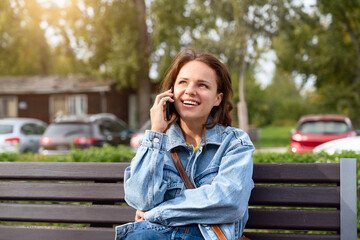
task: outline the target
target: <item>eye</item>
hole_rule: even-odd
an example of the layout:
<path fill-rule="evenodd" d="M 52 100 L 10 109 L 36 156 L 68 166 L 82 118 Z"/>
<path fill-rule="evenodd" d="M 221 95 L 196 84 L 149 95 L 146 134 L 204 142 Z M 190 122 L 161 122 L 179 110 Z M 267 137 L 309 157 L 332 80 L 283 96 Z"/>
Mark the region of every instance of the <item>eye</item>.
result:
<path fill-rule="evenodd" d="M 200 84 L 198 85 L 202 88 L 207 88 L 209 87 L 205 84 Z"/>
<path fill-rule="evenodd" d="M 178 83 L 179 85 L 183 85 L 187 83 L 187 81 L 185 80 L 179 80 Z"/>

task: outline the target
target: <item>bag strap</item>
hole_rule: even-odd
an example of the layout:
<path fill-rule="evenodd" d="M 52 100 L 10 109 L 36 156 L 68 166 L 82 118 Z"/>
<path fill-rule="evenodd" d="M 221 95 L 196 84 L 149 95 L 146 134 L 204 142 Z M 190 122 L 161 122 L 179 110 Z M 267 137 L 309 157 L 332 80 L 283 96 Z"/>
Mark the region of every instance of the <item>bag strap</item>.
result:
<path fill-rule="evenodd" d="M 170 150 L 171 155 L 177 169 L 187 189 L 193 189 L 195 188 L 191 181 L 186 173 L 185 169 L 175 148 L 174 148 Z M 220 240 L 227 240 L 226 236 L 224 234 L 221 229 L 218 225 L 213 224 L 211 227 L 219 239 Z"/>

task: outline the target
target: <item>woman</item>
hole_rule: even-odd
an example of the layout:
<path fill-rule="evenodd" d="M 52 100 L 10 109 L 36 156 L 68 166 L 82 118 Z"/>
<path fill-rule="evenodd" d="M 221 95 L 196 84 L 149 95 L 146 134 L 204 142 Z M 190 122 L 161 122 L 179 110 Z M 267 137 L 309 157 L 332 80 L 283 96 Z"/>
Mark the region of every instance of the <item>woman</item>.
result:
<path fill-rule="evenodd" d="M 224 65 L 215 57 L 206 53 L 198 53 L 191 49 L 185 49 L 176 56 L 163 82 L 163 91 L 156 98 L 150 112 L 151 124 L 151 130 L 146 131 L 144 139 L 130 165 L 125 171 L 124 187 L 126 200 L 129 205 L 137 209 L 135 223 L 131 223 L 117 227 L 117 239 L 218 239 L 209 224 L 218 224 L 228 239 L 237 239 L 241 236 L 248 218 L 248 202 L 253 185 L 252 176 L 252 155 L 254 148 L 247 134 L 239 129 L 231 127 L 231 116 L 232 104 L 230 100 L 232 91 L 230 74 Z M 192 189 L 186 189 L 170 155 L 170 149 L 176 149 L 187 174 L 196 188 Z M 165 108 L 166 102 L 174 103 L 175 111 L 169 121 L 165 118 Z M 169 90 L 173 85 L 173 92 Z"/>

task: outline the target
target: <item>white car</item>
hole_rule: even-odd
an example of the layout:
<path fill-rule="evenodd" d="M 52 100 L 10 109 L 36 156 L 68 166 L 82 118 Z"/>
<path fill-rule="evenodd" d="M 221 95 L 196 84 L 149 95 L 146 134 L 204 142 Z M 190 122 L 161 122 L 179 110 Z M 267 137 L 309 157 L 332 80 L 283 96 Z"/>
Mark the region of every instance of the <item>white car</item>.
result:
<path fill-rule="evenodd" d="M 40 120 L 32 118 L 4 118 L 0 120 L 0 152 L 12 152 L 21 153 L 29 151 L 37 153 L 39 148 L 39 141 L 47 126 L 47 124 Z"/>
<path fill-rule="evenodd" d="M 323 151 L 329 154 L 334 154 L 335 152 L 348 151 L 354 151 L 358 153 L 360 153 L 360 136 L 357 136 L 353 137 L 349 137 L 335 140 L 324 143 L 314 148 L 313 151 L 314 153 L 318 153 L 322 151 Z"/>

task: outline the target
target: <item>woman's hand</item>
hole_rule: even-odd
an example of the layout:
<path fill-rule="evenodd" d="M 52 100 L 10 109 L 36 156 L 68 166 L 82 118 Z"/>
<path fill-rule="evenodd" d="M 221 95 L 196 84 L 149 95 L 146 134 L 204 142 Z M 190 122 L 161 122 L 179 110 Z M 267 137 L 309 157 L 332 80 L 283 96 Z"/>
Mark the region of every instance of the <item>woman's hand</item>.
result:
<path fill-rule="evenodd" d="M 140 221 L 144 221 L 145 219 L 145 215 L 144 217 L 145 211 L 143 211 L 137 210 L 136 213 L 135 220 L 136 222 Z"/>
<path fill-rule="evenodd" d="M 163 133 L 164 133 L 170 123 L 175 120 L 176 116 L 174 113 L 169 121 L 167 121 L 165 115 L 166 117 L 165 110 L 166 102 L 169 101 L 173 103 L 175 101 L 172 99 L 173 95 L 173 94 L 170 89 L 156 96 L 156 98 L 154 104 L 150 110 L 151 126 L 151 130 L 156 132 Z"/>

